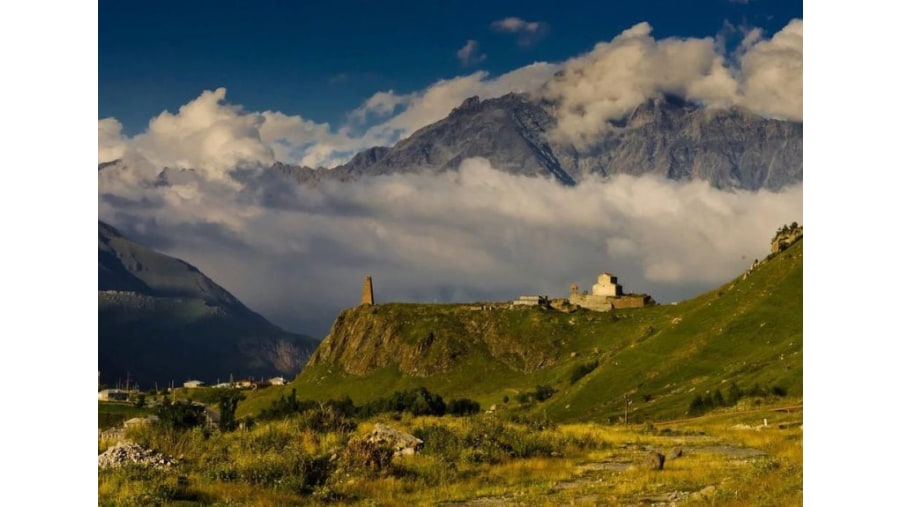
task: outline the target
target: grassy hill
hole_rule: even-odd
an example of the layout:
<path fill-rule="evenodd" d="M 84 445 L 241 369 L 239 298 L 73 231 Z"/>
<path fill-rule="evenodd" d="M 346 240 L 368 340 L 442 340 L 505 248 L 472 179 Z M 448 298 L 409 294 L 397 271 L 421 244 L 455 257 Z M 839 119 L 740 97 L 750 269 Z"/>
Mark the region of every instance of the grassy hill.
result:
<path fill-rule="evenodd" d="M 343 312 L 300 376 L 289 387 L 256 392 L 239 408 L 239 414 L 255 413 L 292 388 L 301 398 L 323 400 L 348 396 L 358 404 L 404 389 L 422 386 L 447 398 L 472 397 L 485 407 L 494 405 L 541 414 L 559 421 L 612 421 L 624 416 L 625 397 L 630 398 L 629 419 L 633 421 L 672 419 L 686 416 L 696 397 L 715 399 L 716 389 L 722 394 L 775 392 L 790 397 L 802 397 L 802 263 L 803 240 L 718 289 L 677 304 L 600 313 L 581 310 L 570 314 L 531 306 L 480 310 L 471 305 L 387 304 L 352 308 Z M 518 394 L 534 390 L 538 385 L 550 386 L 556 391 L 547 401 L 519 406 Z"/>

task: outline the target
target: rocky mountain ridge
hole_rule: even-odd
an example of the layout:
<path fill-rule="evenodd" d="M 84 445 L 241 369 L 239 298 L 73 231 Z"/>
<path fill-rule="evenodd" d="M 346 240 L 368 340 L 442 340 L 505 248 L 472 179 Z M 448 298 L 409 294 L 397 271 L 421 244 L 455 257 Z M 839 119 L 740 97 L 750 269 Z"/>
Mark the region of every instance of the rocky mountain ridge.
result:
<path fill-rule="evenodd" d="M 624 117 L 611 123 L 609 132 L 599 136 L 591 146 L 582 148 L 555 139 L 552 133 L 556 125 L 552 103 L 533 99 L 523 94 L 510 94 L 482 101 L 477 96 L 469 98 L 442 120 L 422 128 L 392 147 L 375 147 L 360 152 L 347 163 L 329 170 L 276 164 L 274 170 L 301 183 L 314 184 L 324 179 L 353 180 L 366 176 L 411 173 L 436 173 L 456 169 L 463 160 L 473 157 L 484 157 L 498 170 L 515 174 L 550 177 L 563 184 L 573 185 L 591 175 L 610 176 L 618 174 L 642 175 L 653 174 L 675 180 L 702 179 L 717 188 L 760 189 L 776 190 L 790 184 L 802 182 L 802 123 L 765 118 L 741 108 L 716 109 L 693 104 L 668 96 L 649 100 Z"/>

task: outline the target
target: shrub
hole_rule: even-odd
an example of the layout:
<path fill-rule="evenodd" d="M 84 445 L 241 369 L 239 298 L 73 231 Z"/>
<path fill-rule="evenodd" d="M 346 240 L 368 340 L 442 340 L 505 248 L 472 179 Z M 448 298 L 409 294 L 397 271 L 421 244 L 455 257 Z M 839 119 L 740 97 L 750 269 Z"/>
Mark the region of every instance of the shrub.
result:
<path fill-rule="evenodd" d="M 429 415 L 442 416 L 446 411 L 446 405 L 442 397 L 429 391 L 423 387 L 395 392 L 390 397 L 377 399 L 359 408 L 357 412 L 360 416 L 365 417 L 385 412 L 408 412 L 416 416 Z"/>
<path fill-rule="evenodd" d="M 570 384 L 574 384 L 589 373 L 596 369 L 599 364 L 600 363 L 596 360 L 590 362 L 581 364 L 576 366 L 572 373 L 570 377 Z"/>
<path fill-rule="evenodd" d="M 771 389 L 771 393 L 776 396 L 781 397 L 783 397 L 787 395 L 787 391 L 784 387 L 775 385 Z"/>
<path fill-rule="evenodd" d="M 205 408 L 200 405 L 195 405 L 190 402 L 182 402 L 180 401 L 172 403 L 165 399 L 163 403 L 158 409 L 157 414 L 162 425 L 176 430 L 183 430 L 202 425 L 205 421 Z"/>
<path fill-rule="evenodd" d="M 224 390 L 219 397 L 218 404 L 220 412 L 220 421 L 219 426 L 221 430 L 226 432 L 234 430 L 237 426 L 237 422 L 235 418 L 235 412 L 239 401 L 245 399 L 244 395 L 236 390 Z"/>
<path fill-rule="evenodd" d="M 317 407 L 317 403 L 309 400 L 303 401 L 297 398 L 296 393 L 296 389 L 292 389 L 289 396 L 282 395 L 267 408 L 262 410 L 259 416 L 260 419 L 267 420 L 275 419 L 298 413 Z"/>
<path fill-rule="evenodd" d="M 333 405 L 326 402 L 321 408 L 317 408 L 303 412 L 298 418 L 298 424 L 301 429 L 307 429 L 322 433 L 330 432 L 345 433 L 349 433 L 353 431 L 357 428 L 357 423 L 347 415 L 347 411 L 343 409 L 338 405 Z"/>
<path fill-rule="evenodd" d="M 526 404 L 536 400 L 536 401 L 541 402 L 550 398 L 556 392 L 552 387 L 545 385 L 538 385 L 534 391 L 518 393 L 516 400 L 523 404 Z"/>
<path fill-rule="evenodd" d="M 457 416 L 465 416 L 479 413 L 481 409 L 480 404 L 473 400 L 465 398 L 460 399 L 455 399 L 450 401 L 447 405 L 447 413 Z"/>
<path fill-rule="evenodd" d="M 370 473 L 378 474 L 390 470 L 393 457 L 394 451 L 391 447 L 385 444 L 378 444 L 359 438 L 350 440 L 344 455 L 345 466 L 356 469 L 361 469 Z"/>

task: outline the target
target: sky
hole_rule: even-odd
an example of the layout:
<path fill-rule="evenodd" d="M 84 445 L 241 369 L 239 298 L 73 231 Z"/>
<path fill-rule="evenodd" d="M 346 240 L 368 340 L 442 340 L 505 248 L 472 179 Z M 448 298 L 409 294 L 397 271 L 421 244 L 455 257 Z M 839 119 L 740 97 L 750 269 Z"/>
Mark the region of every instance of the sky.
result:
<path fill-rule="evenodd" d="M 139 5 L 100 3 L 98 21 L 98 163 L 121 161 L 99 175 L 99 217 L 135 240 L 193 264 L 256 311 L 288 330 L 323 338 L 340 309 L 357 304 L 360 282 L 366 273 L 374 276 L 378 301 L 457 302 L 513 299 L 524 292 L 564 296 L 571 282 L 587 287 L 599 271 L 616 272 L 628 292 L 651 293 L 660 303 L 681 300 L 722 284 L 768 253 L 768 240 L 780 225 L 802 220 L 802 183 L 774 192 L 721 192 L 704 183 L 620 177 L 605 181 L 589 178 L 571 190 L 550 180 L 500 174 L 484 159 L 464 159 L 455 173 L 439 176 L 404 175 L 311 187 L 288 185 L 264 172 L 274 161 L 327 169 L 372 146 L 389 146 L 445 116 L 468 97 L 492 98 L 514 91 L 555 102 L 556 125 L 550 137 L 587 149 L 619 118 L 650 98 L 672 93 L 707 107 L 742 107 L 766 117 L 803 122 L 803 22 L 799 4 L 724 1 L 684 10 L 666 2 L 610 7 L 567 5 L 439 2 L 334 4 L 266 4 L 248 10 L 243 3 L 189 3 L 186 8 L 158 3 L 144 13 Z M 165 167 L 170 186 L 153 183 Z"/>
<path fill-rule="evenodd" d="M 649 22 L 655 37 L 708 37 L 737 32 L 743 27 L 758 27 L 771 35 L 795 18 L 802 18 L 802 2 L 769 0 L 673 2 L 667 1 L 596 2 L 462 1 L 456 0 L 255 2 L 198 0 L 189 2 L 100 0 L 98 11 L 98 56 L 99 118 L 115 117 L 122 123 L 124 134 L 135 135 L 145 129 L 150 118 L 165 110 L 174 111 L 206 90 L 227 87 L 229 100 L 255 111 L 276 110 L 335 127 L 346 123 L 348 115 L 376 92 L 392 90 L 400 95 L 424 88 L 437 81 L 482 70 L 496 76 L 535 62 L 558 62 L 590 50 L 598 41 L 607 40 L 639 22 Z M 728 39 L 729 44 L 738 44 L 739 36 Z"/>

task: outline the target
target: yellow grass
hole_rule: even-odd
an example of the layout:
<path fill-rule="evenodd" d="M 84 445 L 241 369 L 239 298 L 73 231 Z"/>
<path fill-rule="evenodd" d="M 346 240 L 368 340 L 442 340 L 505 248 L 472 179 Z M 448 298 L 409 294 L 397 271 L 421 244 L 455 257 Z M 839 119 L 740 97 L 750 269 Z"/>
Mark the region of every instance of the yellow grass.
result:
<path fill-rule="evenodd" d="M 102 505 L 154 504 L 156 498 L 190 498 L 197 502 L 253 506 L 286 505 L 433 505 L 443 502 L 492 501 L 526 505 L 629 505 L 676 502 L 680 505 L 759 506 L 802 505 L 802 410 L 791 412 L 717 412 L 705 417 L 653 428 L 573 424 L 542 431 L 530 430 L 520 424 L 500 423 L 503 433 L 542 442 L 553 447 L 553 455 L 502 458 L 494 462 L 475 462 L 467 449 L 446 455 L 431 450 L 419 455 L 395 458 L 389 470 L 373 471 L 337 466 L 324 484 L 306 490 L 281 485 L 291 481 L 251 484 L 241 479 L 217 480 L 214 470 L 270 470 L 298 456 L 325 457 L 341 452 L 350 438 L 363 436 L 379 421 L 405 431 L 437 426 L 459 436 L 495 428 L 483 420 L 466 418 L 411 417 L 374 419 L 362 422 L 353 434 L 323 433 L 299 427 L 296 419 L 264 423 L 251 430 L 205 436 L 196 431 L 181 435 L 141 437 L 169 453 L 184 452 L 186 464 L 173 474 L 101 472 L 98 494 Z M 667 459 L 663 471 L 647 470 L 639 466 L 650 448 L 668 455 L 677 446 L 685 451 L 679 459 Z M 188 478 L 188 487 L 177 485 L 178 474 Z M 757 452 L 762 455 L 742 455 L 741 452 Z"/>

